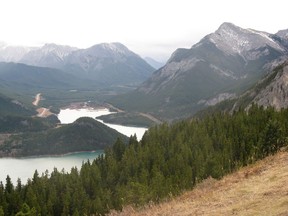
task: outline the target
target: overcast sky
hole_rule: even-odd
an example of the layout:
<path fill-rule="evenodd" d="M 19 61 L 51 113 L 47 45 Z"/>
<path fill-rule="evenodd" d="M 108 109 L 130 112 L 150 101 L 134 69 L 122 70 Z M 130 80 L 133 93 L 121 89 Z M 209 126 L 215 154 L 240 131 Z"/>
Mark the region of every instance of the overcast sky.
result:
<path fill-rule="evenodd" d="M 165 60 L 179 47 L 186 48 L 190 47 L 206 35 L 215 31 L 224 22 L 231 22 L 241 27 L 265 31 L 271 33 L 275 33 L 279 30 L 288 28 L 288 0 L 282 0 L 168 0 L 0 0 L 0 40 L 14 45 L 40 46 L 46 43 L 52 43 L 74 46 L 81 48 L 87 48 L 98 43 L 109 42 L 120 42 L 143 57 L 149 56 L 157 60 Z"/>

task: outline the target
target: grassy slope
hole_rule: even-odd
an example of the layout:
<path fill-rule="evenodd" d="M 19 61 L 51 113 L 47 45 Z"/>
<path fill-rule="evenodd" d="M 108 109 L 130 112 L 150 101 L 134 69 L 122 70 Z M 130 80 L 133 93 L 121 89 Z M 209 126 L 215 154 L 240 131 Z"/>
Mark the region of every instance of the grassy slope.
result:
<path fill-rule="evenodd" d="M 187 192 L 176 198 L 158 205 L 151 205 L 139 210 L 127 206 L 122 213 L 112 212 L 111 215 L 140 215 L 144 216 L 157 215 L 171 215 L 175 216 L 194 215 L 277 215 L 288 215 L 288 152 L 281 152 L 260 161 L 251 166 L 245 167 L 234 173 L 229 175 L 218 181 L 209 178 L 197 186 L 194 190 Z"/>

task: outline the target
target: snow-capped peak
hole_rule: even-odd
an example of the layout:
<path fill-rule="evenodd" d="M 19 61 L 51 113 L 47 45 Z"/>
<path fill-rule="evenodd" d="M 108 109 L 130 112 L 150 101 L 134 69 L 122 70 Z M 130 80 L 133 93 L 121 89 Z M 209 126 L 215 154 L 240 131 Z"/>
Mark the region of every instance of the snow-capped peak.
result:
<path fill-rule="evenodd" d="M 99 44 L 100 47 L 108 51 L 112 51 L 112 52 L 125 55 L 130 54 L 131 54 L 131 52 L 127 47 L 122 44 L 118 42 L 113 42 L 115 43 L 105 43 Z"/>
<path fill-rule="evenodd" d="M 120 43 L 102 43 L 93 46 L 87 49 L 81 51 L 84 53 L 86 53 L 86 55 L 97 57 L 102 57 L 117 58 L 128 57 L 126 56 L 136 55 L 126 47 Z"/>
<path fill-rule="evenodd" d="M 226 53 L 232 55 L 238 54 L 244 57 L 248 51 L 260 49 L 258 48 L 262 47 L 269 46 L 280 51 L 284 51 L 284 48 L 282 47 L 275 41 L 271 38 L 269 33 L 263 32 L 258 31 L 250 29 L 243 29 L 231 23 L 223 23 L 216 32 L 211 34 L 207 36 L 209 40 L 213 43 L 220 49 Z"/>
<path fill-rule="evenodd" d="M 62 59 L 68 55 L 73 51 L 77 50 L 77 48 L 68 46 L 59 45 L 52 43 L 48 43 L 50 44 L 46 44 L 38 50 L 45 55 L 53 53 Z"/>
<path fill-rule="evenodd" d="M 0 42 L 0 61 L 9 62 L 17 62 L 25 55 L 30 51 L 34 49 L 31 47 L 14 46 L 10 46 L 7 44 L 3 42 Z"/>

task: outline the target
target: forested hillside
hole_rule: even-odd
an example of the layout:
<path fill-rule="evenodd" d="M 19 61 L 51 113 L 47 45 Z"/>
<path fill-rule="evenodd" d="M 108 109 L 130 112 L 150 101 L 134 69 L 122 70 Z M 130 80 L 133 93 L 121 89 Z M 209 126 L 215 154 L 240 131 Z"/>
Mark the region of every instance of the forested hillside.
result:
<path fill-rule="evenodd" d="M 7 120 L 7 127 L 13 122 L 19 121 L 19 128 L 21 128 L 24 133 L 14 134 L 7 138 L 1 146 L 0 144 L 0 156 L 4 156 L 21 157 L 26 156 L 49 155 L 55 155 L 64 154 L 81 151 L 93 151 L 103 149 L 114 144 L 118 137 L 120 138 L 126 143 L 128 139 L 126 136 L 91 118 L 85 117 L 81 117 L 71 124 L 64 125 L 57 127 L 54 125 L 49 125 L 48 122 L 41 119 L 25 119 L 21 121 L 17 118 L 15 119 L 11 118 Z M 11 125 L 11 129 L 17 130 L 15 123 Z M 0 118 L 0 127 L 2 122 Z"/>
<path fill-rule="evenodd" d="M 42 176 L 37 173 L 23 186 L 19 180 L 15 187 L 12 183 L 8 176 L 5 185 L 0 184 L 0 214 L 13 215 L 19 212 L 23 214 L 36 212 L 42 215 L 81 215 L 102 214 L 106 213 L 111 209 L 119 209 L 128 204 L 139 206 L 151 201 L 157 202 L 170 196 L 177 195 L 185 190 L 193 188 L 198 183 L 210 176 L 214 178 L 219 178 L 241 167 L 254 162 L 276 152 L 286 145 L 288 133 L 288 110 L 282 110 L 278 112 L 271 108 L 265 109 L 252 106 L 248 111 L 240 110 L 232 115 L 228 114 L 218 113 L 199 119 L 186 120 L 172 125 L 164 124 L 150 129 L 139 143 L 135 137 L 131 137 L 127 146 L 119 138 L 112 148 L 106 149 L 105 154 L 93 161 L 83 164 L 81 170 L 73 168 L 70 174 L 55 169 L 51 174 L 45 172 Z"/>
<path fill-rule="evenodd" d="M 10 115 L 16 115 L 29 116 L 37 114 L 35 113 L 37 112 L 24 106 L 24 104 L 23 104 L 17 100 L 10 98 L 2 94 L 2 91 L 0 94 L 0 117 Z"/>
<path fill-rule="evenodd" d="M 181 195 L 158 204 L 149 204 L 143 207 L 139 208 L 131 206 L 124 207 L 123 211 L 111 211 L 110 216 L 158 216 L 162 215 L 169 216 L 192 216 L 197 215 L 206 216 L 215 215 L 220 216 L 225 215 L 249 215 L 253 216 L 255 215 L 284 216 L 288 215 L 288 210 L 287 206 L 288 198 L 288 187 L 287 183 L 288 179 L 288 151 L 280 151 L 279 153 L 270 156 L 251 165 L 242 168 L 238 171 L 228 175 L 219 180 L 208 178 L 191 190 L 185 192 Z"/>

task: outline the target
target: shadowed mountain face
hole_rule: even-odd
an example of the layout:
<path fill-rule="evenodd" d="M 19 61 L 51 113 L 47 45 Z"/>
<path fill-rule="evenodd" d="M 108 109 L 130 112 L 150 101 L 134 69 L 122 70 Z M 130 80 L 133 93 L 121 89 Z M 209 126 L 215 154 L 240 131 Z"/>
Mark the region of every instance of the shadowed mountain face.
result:
<path fill-rule="evenodd" d="M 130 110 L 136 110 L 144 112 L 149 112 L 168 120 L 190 116 L 199 110 L 209 105 L 215 104 L 222 100 L 233 97 L 238 93 L 242 92 L 253 84 L 268 71 L 287 56 L 287 41 L 284 37 L 250 29 L 243 29 L 230 23 L 223 23 L 217 31 L 204 37 L 201 41 L 193 46 L 189 49 L 177 49 L 172 55 L 165 66 L 157 71 L 135 91 L 127 95 L 113 99 L 112 102 L 122 108 Z"/>
<path fill-rule="evenodd" d="M 17 90 L 17 89 L 21 90 L 26 91 L 30 89 L 34 89 L 39 91 L 42 89 L 67 89 L 72 88 L 76 86 L 80 86 L 82 81 L 77 78 L 62 71 L 57 69 L 41 67 L 31 66 L 23 64 L 17 63 L 8 63 L 0 62 L 0 75 L 1 85 L 5 84 L 5 86 L 11 90 Z M 85 82 L 83 80 L 82 84 Z"/>

